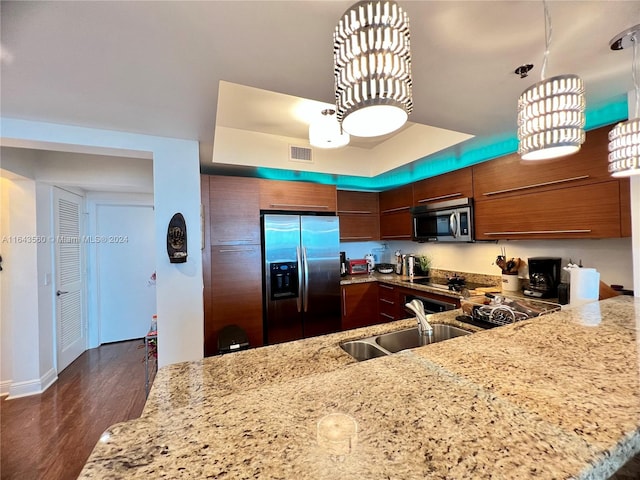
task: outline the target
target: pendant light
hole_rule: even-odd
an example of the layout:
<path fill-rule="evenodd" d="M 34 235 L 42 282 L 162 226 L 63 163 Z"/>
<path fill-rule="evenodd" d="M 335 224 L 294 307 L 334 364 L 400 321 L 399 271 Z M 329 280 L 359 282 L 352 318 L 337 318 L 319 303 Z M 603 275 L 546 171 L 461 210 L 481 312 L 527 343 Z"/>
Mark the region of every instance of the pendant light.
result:
<path fill-rule="evenodd" d="M 391 133 L 404 125 L 413 109 L 409 22 L 408 14 L 395 2 L 390 0 L 369 0 L 356 3 L 346 11 L 340 19 L 334 33 L 334 65 L 337 117 L 345 131 L 355 136 L 372 137 Z"/>
<path fill-rule="evenodd" d="M 311 145 L 318 148 L 329 149 L 339 148 L 348 145 L 350 139 L 350 135 L 343 131 L 341 126 L 337 119 L 335 109 L 324 109 L 319 117 L 312 122 L 309 127 L 309 140 Z"/>
<path fill-rule="evenodd" d="M 545 49 L 541 73 L 541 80 L 524 91 L 518 100 L 518 137 L 519 143 L 518 152 L 523 160 L 542 160 L 555 158 L 575 153 L 579 150 L 585 139 L 584 127 L 585 123 L 585 114 L 584 85 L 579 76 L 571 74 L 561 75 L 545 79 L 545 75 L 552 32 L 551 21 L 546 1 L 543 1 L 545 20 Z"/>
<path fill-rule="evenodd" d="M 638 76 L 638 43 L 640 39 L 640 24 L 612 38 L 609 47 L 613 50 L 620 50 L 629 47 L 633 47 L 632 75 L 635 91 L 635 114 L 633 118 L 625 122 L 618 123 L 609 133 L 609 171 L 613 177 L 624 177 L 640 174 L 640 86 Z"/>

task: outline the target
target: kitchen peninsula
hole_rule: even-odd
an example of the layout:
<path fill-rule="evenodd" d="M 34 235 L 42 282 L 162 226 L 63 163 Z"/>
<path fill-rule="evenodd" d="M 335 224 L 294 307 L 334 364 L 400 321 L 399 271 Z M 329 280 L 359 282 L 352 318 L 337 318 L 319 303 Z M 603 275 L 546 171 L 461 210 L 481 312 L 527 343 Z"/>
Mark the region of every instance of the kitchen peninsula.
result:
<path fill-rule="evenodd" d="M 566 307 L 560 312 L 380 358 L 357 363 L 338 346 L 341 342 L 414 325 L 411 319 L 163 367 L 158 373 L 142 418 L 110 427 L 96 446 L 79 478 L 303 478 L 307 479 L 540 478 L 606 479 L 640 450 L 640 370 L 638 332 L 640 321 L 640 298 L 618 297 L 577 307 Z M 354 420 L 357 427 L 340 455 L 318 440 L 318 424 L 326 415 L 338 413 Z M 430 322 L 455 323 L 456 310 L 430 316 Z"/>

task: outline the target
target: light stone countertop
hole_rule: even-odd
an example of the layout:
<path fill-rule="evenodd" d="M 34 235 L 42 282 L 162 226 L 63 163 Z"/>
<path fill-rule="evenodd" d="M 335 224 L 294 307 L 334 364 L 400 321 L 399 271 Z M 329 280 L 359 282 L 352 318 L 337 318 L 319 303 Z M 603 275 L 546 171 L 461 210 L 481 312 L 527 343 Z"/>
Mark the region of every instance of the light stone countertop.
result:
<path fill-rule="evenodd" d="M 112 426 L 92 453 L 79 478 L 270 478 L 303 479 L 543 478 L 605 479 L 640 450 L 640 359 L 639 354 L 640 298 L 617 297 L 510 325 L 359 363 L 352 360 L 338 345 L 344 341 L 413 326 L 416 320 L 406 320 L 160 368 L 142 418 Z M 358 431 L 347 444 L 339 443 L 329 449 L 317 439 L 318 423 L 326 414 L 343 413 L 356 420 Z M 432 322 L 454 323 L 459 310 L 430 316 Z"/>

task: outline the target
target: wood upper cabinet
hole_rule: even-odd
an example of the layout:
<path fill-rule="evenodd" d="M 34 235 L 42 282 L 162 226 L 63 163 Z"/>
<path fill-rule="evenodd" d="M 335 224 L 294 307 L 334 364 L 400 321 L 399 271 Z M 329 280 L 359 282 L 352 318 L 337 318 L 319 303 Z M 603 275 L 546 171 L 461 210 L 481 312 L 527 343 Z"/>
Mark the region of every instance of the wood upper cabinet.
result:
<path fill-rule="evenodd" d="M 412 219 L 410 211 L 413 201 L 413 184 L 403 186 L 379 193 L 380 217 L 380 238 L 391 240 L 410 240 L 412 237 Z"/>
<path fill-rule="evenodd" d="M 465 168 L 419 181 L 413 184 L 413 205 L 418 206 L 433 202 L 452 200 L 468 197 L 469 198 L 473 197 L 472 167 Z"/>
<path fill-rule="evenodd" d="M 376 324 L 381 322 L 378 313 L 378 286 L 377 282 L 367 282 L 345 285 L 341 285 L 342 305 L 342 330 L 357 328 Z"/>
<path fill-rule="evenodd" d="M 217 245 L 260 244 L 260 180 L 253 178 L 217 176 L 210 176 L 209 181 L 210 227 L 211 235 L 211 245 Z"/>
<path fill-rule="evenodd" d="M 363 241 L 376 240 L 380 239 L 379 224 L 378 192 L 364 192 L 337 190 L 337 212 L 340 219 L 340 241 Z"/>
<path fill-rule="evenodd" d="M 518 154 L 509 155 L 473 166 L 473 191 L 476 204 L 493 198 L 521 196 L 533 191 L 537 192 L 564 188 L 610 180 L 611 178 L 608 172 L 608 132 L 611 127 L 605 127 L 587 132 L 585 142 L 578 153 L 564 157 L 543 161 L 522 161 Z"/>
<path fill-rule="evenodd" d="M 621 223 L 621 237 L 632 237 L 631 218 L 631 206 L 630 183 L 630 178 L 623 178 L 619 179 L 620 191 L 620 201 Z"/>
<path fill-rule="evenodd" d="M 300 211 L 336 212 L 337 208 L 337 202 L 336 187 L 332 185 L 317 184 L 313 183 L 267 180 L 261 180 L 259 192 L 260 192 L 260 210 Z"/>
<path fill-rule="evenodd" d="M 531 193 L 523 193 L 515 197 L 492 198 L 475 204 L 475 237 L 480 240 L 519 239 L 600 238 L 621 237 L 620 204 L 620 183 L 616 180 L 609 181 L 550 191 L 542 191 Z"/>

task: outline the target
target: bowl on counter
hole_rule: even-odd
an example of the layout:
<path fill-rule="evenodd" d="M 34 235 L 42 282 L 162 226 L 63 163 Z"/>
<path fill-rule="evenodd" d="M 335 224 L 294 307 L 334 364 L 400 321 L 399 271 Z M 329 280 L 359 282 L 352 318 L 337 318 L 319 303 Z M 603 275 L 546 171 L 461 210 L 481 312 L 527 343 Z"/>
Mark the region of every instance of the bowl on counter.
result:
<path fill-rule="evenodd" d="M 386 263 L 380 263 L 382 264 L 378 264 L 375 268 L 379 273 L 385 274 L 389 274 L 395 272 L 394 265 Z"/>

